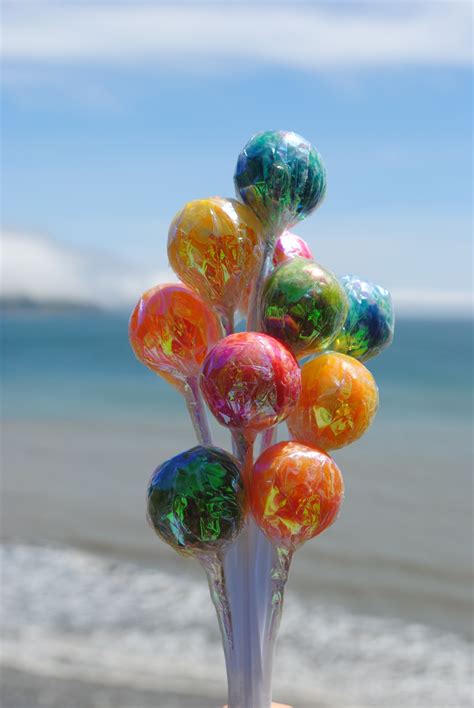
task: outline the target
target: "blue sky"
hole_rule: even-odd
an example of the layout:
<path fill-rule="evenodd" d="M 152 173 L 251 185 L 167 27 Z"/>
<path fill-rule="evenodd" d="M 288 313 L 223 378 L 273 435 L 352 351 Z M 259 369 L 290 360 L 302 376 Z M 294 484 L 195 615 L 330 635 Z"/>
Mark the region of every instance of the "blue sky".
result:
<path fill-rule="evenodd" d="M 168 225 L 174 214 L 187 200 L 217 194 L 233 196 L 232 176 L 238 152 L 253 133 L 270 128 L 294 130 L 311 140 L 322 153 L 328 170 L 328 195 L 322 207 L 294 230 L 309 241 L 317 259 L 337 273 L 356 272 L 392 289 L 399 311 L 467 312 L 471 288 L 471 152 L 472 148 L 470 3 L 456 2 L 430 3 L 206 3 L 44 2 L 4 2 L 2 209 L 3 241 L 3 293 L 45 297 L 71 297 L 120 305 L 131 303 L 146 288 L 167 275 L 166 241 Z"/>

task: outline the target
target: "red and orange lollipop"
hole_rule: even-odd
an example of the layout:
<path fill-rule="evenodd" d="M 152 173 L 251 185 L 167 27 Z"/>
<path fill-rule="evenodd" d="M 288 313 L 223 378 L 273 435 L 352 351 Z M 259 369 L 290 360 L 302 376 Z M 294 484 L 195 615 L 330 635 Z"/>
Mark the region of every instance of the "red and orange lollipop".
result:
<path fill-rule="evenodd" d="M 344 487 L 342 475 L 334 460 L 326 453 L 295 442 L 281 442 L 267 449 L 255 463 L 250 475 L 249 484 L 251 509 L 257 523 L 270 540 L 277 546 L 293 551 L 297 547 L 325 530 L 335 521 L 343 499 Z"/>
<path fill-rule="evenodd" d="M 218 318 L 200 297 L 188 288 L 180 284 L 164 284 L 152 288 L 144 293 L 137 304 L 131 316 L 129 326 L 129 336 L 132 347 L 138 359 L 180 390 L 187 380 L 198 375 L 201 366 L 209 350 L 223 336 Z"/>
<path fill-rule="evenodd" d="M 131 315 L 129 326 L 129 339 L 135 354 L 140 361 L 183 393 L 199 440 L 206 444 L 210 444 L 210 434 L 200 397 L 197 379 L 203 360 L 222 335 L 222 328 L 218 317 L 198 295 L 182 284 L 166 284 L 154 287 L 143 294 Z"/>

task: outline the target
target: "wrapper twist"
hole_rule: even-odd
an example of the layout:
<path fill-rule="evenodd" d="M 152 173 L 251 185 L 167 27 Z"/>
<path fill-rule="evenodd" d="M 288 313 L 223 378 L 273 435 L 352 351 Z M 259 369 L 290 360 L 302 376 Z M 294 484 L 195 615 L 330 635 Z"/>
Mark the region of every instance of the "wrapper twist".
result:
<path fill-rule="evenodd" d="M 179 389 L 183 389 L 189 379 L 197 377 L 203 361 L 209 350 L 222 337 L 222 328 L 218 317 L 206 303 L 195 293 L 182 284 L 165 284 L 152 288 L 143 294 L 132 313 L 129 324 L 129 337 L 134 353 L 141 362 Z"/>
<path fill-rule="evenodd" d="M 362 436 L 372 422 L 378 407 L 378 390 L 373 376 L 365 366 L 353 358 L 340 353 L 325 352 L 302 366 L 302 391 L 296 408 L 287 421 L 289 430 L 295 439 L 299 442 L 325 450 L 337 449 L 352 443 Z"/>
<path fill-rule="evenodd" d="M 270 540 L 278 546 L 282 546 L 292 551 L 305 542 L 324 531 L 335 521 L 343 500 L 344 486 L 342 475 L 334 460 L 326 453 L 296 442 L 281 442 L 269 448 L 258 458 L 250 474 L 249 491 L 251 509 L 257 523 Z"/>
<path fill-rule="evenodd" d="M 169 229 L 168 244 L 168 255 L 171 266 L 180 279 L 195 290 L 208 302 L 227 318 L 231 320 L 236 309 L 246 310 L 250 284 L 260 269 L 263 256 L 263 245 L 262 226 L 251 210 L 236 200 L 214 197 L 188 202 L 175 217 Z"/>
<path fill-rule="evenodd" d="M 278 237 L 276 241 L 273 256 L 273 264 L 276 266 L 285 261 L 296 257 L 300 257 L 313 260 L 313 255 L 309 246 L 303 239 L 295 234 L 288 231 L 286 231 Z"/>
<path fill-rule="evenodd" d="M 238 158 L 234 178 L 236 192 L 266 226 L 272 234 L 276 235 L 306 217 L 321 203 L 326 191 L 326 171 L 320 155 L 308 141 L 296 133 L 283 131 L 266 131 L 253 136 L 245 146 Z"/>
<path fill-rule="evenodd" d="M 150 524 L 158 535 L 179 553 L 187 555 L 201 555 L 221 550 L 236 538 L 243 523 L 245 512 L 245 496 L 241 474 L 237 461 L 229 453 L 214 447 L 197 446 L 166 461 L 156 469 L 151 478 L 148 489 L 147 516 Z"/>
<path fill-rule="evenodd" d="M 219 423 L 232 429 L 256 433 L 279 423 L 284 420 L 295 406 L 301 389 L 301 376 L 298 364 L 291 352 L 277 340 L 262 333 L 250 332 L 244 332 L 231 335 L 219 341 L 209 353 L 204 362 L 200 380 L 201 389 L 208 406 Z"/>
<path fill-rule="evenodd" d="M 296 356 L 301 357 L 323 350 L 332 342 L 341 328 L 347 315 L 348 304 L 345 292 L 335 275 L 318 264 L 303 258 L 296 257 L 283 263 L 268 276 L 264 284 L 259 304 L 261 326 L 266 333 L 280 340 L 290 348 Z"/>
<path fill-rule="evenodd" d="M 349 304 L 349 308 L 346 320 L 332 346 L 334 350 L 347 354 L 361 361 L 366 361 L 374 357 L 391 344 L 394 333 L 394 316 L 391 297 L 389 292 L 381 286 L 361 279 L 357 276 L 351 275 L 345 275 L 340 281 L 346 292 Z"/>

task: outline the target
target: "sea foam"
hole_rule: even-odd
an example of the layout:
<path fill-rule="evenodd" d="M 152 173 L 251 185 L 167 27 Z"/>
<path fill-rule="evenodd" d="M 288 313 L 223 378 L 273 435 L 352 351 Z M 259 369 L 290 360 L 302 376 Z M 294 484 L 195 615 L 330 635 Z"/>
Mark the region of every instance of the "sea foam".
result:
<path fill-rule="evenodd" d="M 3 579 L 3 627 L 2 662 L 6 666 L 37 674 L 132 687 L 173 691 L 221 699 L 225 694 L 224 665 L 217 628 L 204 577 L 200 583 L 180 575 L 88 554 L 74 549 L 56 547 L 50 548 L 11 544 L 1 547 Z M 275 665 L 275 696 L 295 703 L 356 708 L 382 705 L 386 708 L 414 707 L 461 708 L 471 706 L 471 645 L 462 638 L 420 625 L 351 614 L 344 610 L 297 599 L 288 593 Z"/>

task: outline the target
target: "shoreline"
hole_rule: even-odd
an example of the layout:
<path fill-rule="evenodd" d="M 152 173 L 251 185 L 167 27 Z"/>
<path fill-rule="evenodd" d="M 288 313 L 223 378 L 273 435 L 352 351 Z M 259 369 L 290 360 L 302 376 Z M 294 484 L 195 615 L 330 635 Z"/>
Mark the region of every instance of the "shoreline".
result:
<path fill-rule="evenodd" d="M 419 622 L 472 639 L 470 580 L 471 576 L 469 499 L 459 485 L 446 484 L 446 468 L 456 462 L 458 473 L 465 464 L 439 434 L 436 445 L 427 446 L 435 435 L 428 429 L 425 443 L 419 428 L 405 436 L 402 449 L 390 425 L 376 425 L 363 443 L 334 455 L 346 478 L 346 498 L 339 520 L 329 532 L 308 543 L 295 556 L 288 588 L 290 594 L 343 607 L 357 613 L 400 618 L 409 622 Z M 191 560 L 180 558 L 156 538 L 146 523 L 144 497 L 148 477 L 159 461 L 195 444 L 192 431 L 184 415 L 170 418 L 157 438 L 161 421 L 142 423 L 59 421 L 3 421 L 3 505 L 2 538 L 7 542 L 65 546 L 140 564 L 149 568 L 165 568 L 171 572 L 203 582 L 201 569 Z M 432 514 L 439 506 L 440 489 L 443 493 L 444 514 Z M 415 446 L 426 446 L 426 459 L 418 459 Z M 225 430 L 220 429 L 217 444 L 226 444 Z M 470 485 L 468 472 L 464 484 Z"/>

